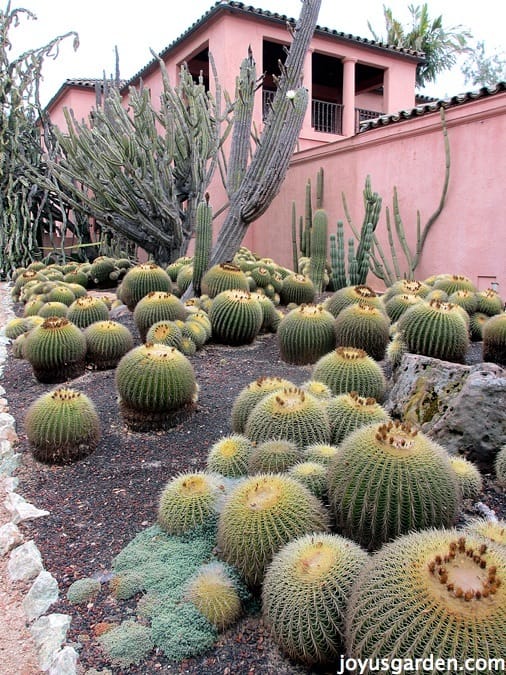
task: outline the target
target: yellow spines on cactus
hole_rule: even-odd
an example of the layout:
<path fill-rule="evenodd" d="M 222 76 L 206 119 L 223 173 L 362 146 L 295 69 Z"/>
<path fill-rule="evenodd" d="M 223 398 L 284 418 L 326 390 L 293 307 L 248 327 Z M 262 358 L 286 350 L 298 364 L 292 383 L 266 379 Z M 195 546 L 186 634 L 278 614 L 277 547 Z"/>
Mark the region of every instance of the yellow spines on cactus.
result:
<path fill-rule="evenodd" d="M 390 416 L 384 408 L 372 397 L 361 397 L 355 392 L 337 395 L 325 403 L 330 422 L 331 428 L 331 443 L 337 446 L 351 433 L 360 427 L 375 423 L 390 421 Z"/>
<path fill-rule="evenodd" d="M 312 373 L 312 379 L 321 381 L 330 387 L 334 395 L 356 391 L 359 396 L 372 397 L 381 402 L 383 400 L 386 388 L 386 378 L 379 364 L 361 348 L 341 346 L 323 356 L 315 363 Z"/>
<path fill-rule="evenodd" d="M 456 474 L 463 499 L 473 499 L 477 498 L 483 488 L 483 478 L 477 466 L 465 458 L 460 456 L 450 456 L 450 463 Z"/>
<path fill-rule="evenodd" d="M 249 414 L 259 400 L 268 394 L 290 386 L 294 386 L 293 383 L 286 379 L 274 376 L 262 376 L 251 382 L 242 389 L 237 396 L 232 404 L 231 419 L 231 424 L 232 430 L 236 433 L 243 434 Z"/>
<path fill-rule="evenodd" d="M 251 441 L 245 436 L 241 434 L 232 434 L 221 438 L 213 444 L 209 451 L 207 459 L 207 470 L 219 473 L 226 477 L 236 478 L 247 474 L 249 457 L 254 447 Z"/>
<path fill-rule="evenodd" d="M 237 580 L 233 578 L 231 568 L 218 561 L 202 565 L 187 583 L 184 598 L 193 603 L 200 613 L 219 630 L 223 630 L 237 621 L 242 613 L 242 605 L 240 592 L 237 586 Z"/>

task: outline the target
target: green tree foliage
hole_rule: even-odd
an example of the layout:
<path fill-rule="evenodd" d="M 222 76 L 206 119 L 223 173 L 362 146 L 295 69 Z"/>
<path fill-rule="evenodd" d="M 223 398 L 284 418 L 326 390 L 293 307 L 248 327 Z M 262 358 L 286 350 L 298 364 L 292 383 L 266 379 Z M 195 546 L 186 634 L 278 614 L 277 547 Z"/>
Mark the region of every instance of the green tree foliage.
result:
<path fill-rule="evenodd" d="M 416 83 L 418 88 L 422 88 L 430 82 L 435 82 L 439 73 L 451 69 L 456 63 L 458 55 L 469 51 L 468 40 L 472 37 L 470 32 L 461 25 L 449 27 L 444 27 L 442 15 L 432 19 L 429 14 L 428 3 L 421 5 L 409 5 L 408 10 L 411 16 L 411 22 L 406 27 L 394 17 L 391 9 L 383 5 L 386 31 L 386 38 L 382 36 L 374 30 L 368 21 L 368 26 L 375 40 L 400 48 L 406 48 L 422 52 L 425 56 L 425 62 L 419 64 L 417 68 Z"/>
<path fill-rule="evenodd" d="M 495 52 L 491 54 L 486 54 L 484 41 L 478 41 L 474 49 L 469 54 L 462 67 L 462 72 L 465 77 L 465 81 L 473 86 L 478 86 L 482 87 L 493 86 L 502 81 L 506 81 L 506 52 Z"/>

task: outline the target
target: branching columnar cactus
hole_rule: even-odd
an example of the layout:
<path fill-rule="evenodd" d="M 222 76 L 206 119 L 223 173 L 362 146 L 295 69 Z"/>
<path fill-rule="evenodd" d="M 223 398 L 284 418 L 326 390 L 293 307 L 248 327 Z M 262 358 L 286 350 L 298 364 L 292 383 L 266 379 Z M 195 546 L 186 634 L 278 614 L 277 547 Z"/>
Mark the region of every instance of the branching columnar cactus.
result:
<path fill-rule="evenodd" d="M 468 659 L 474 664 L 492 659 L 503 660 L 506 652 L 506 551 L 491 543 L 487 545 L 482 538 L 459 530 L 430 530 L 404 535 L 383 547 L 360 572 L 353 587 L 346 616 L 346 638 L 347 656 L 356 659 L 364 658 L 366 664 L 373 664 L 384 658 L 393 663 L 394 659 L 402 659 L 409 655 L 410 660 L 430 658 L 432 662 L 447 663 L 449 658 L 462 666 Z M 370 666 L 366 666 L 365 673 L 372 673 Z"/>
<path fill-rule="evenodd" d="M 303 304 L 292 310 L 281 319 L 277 331 L 277 340 L 282 360 L 288 363 L 301 365 L 314 363 L 322 356 L 335 348 L 336 342 L 334 323 L 334 318 L 331 313 L 324 309 L 322 305 Z"/>
<path fill-rule="evenodd" d="M 209 313 L 209 317 L 211 321 L 213 338 L 218 343 L 233 345 L 237 346 L 251 343 L 257 337 L 263 322 L 263 311 L 258 301 L 253 298 L 249 292 L 240 290 L 225 290 L 214 297 Z"/>
<path fill-rule="evenodd" d="M 133 311 L 136 305 L 144 296 L 153 291 L 172 292 L 172 282 L 168 274 L 164 269 L 153 263 L 143 263 L 130 268 L 125 275 L 121 284 L 121 291 L 118 296 L 131 312 Z"/>
<path fill-rule="evenodd" d="M 343 650 L 346 605 L 355 579 L 368 559 L 367 553 L 355 543 L 336 534 L 310 534 L 298 538 L 290 542 L 277 552 L 267 570 L 262 588 L 262 613 L 274 639 L 289 657 L 309 665 L 336 662 L 338 656 Z"/>
<path fill-rule="evenodd" d="M 458 482 L 446 451 L 409 424 L 391 421 L 387 423 L 376 423 L 360 428 L 345 438 L 339 447 L 339 451 L 329 468 L 329 501 L 337 525 L 342 533 L 369 549 L 375 549 L 385 542 L 411 530 L 453 525 L 459 510 L 461 498 Z"/>
<path fill-rule="evenodd" d="M 221 263 L 211 267 L 204 275 L 201 282 L 201 289 L 203 293 L 211 298 L 215 298 L 219 294 L 227 290 L 236 290 L 249 291 L 249 285 L 245 274 L 238 266 L 231 263 Z"/>
<path fill-rule="evenodd" d="M 133 337 L 128 328 L 119 322 L 109 320 L 105 321 L 98 321 L 93 323 L 83 330 L 87 346 L 86 361 L 98 370 L 102 370 L 115 368 L 123 356 L 134 347 L 134 342 Z"/>
<path fill-rule="evenodd" d="M 279 439 L 291 441 L 300 449 L 314 443 L 328 443 L 330 439 L 330 424 L 327 412 L 319 400 L 297 387 L 289 387 L 267 395 L 258 402 L 248 416 L 244 434 L 257 444 L 268 440 Z"/>
<path fill-rule="evenodd" d="M 244 434 L 247 420 L 249 415 L 257 403 L 264 397 L 270 393 L 281 390 L 286 387 L 294 386 L 293 383 L 286 379 L 274 376 L 262 376 L 247 385 L 240 391 L 233 403 L 231 414 L 231 427 L 234 432 L 240 434 Z"/>
<path fill-rule="evenodd" d="M 247 475 L 249 458 L 254 447 L 251 441 L 245 435 L 235 433 L 224 437 L 215 442 L 209 451 L 206 466 L 209 471 L 219 473 L 224 476 L 230 478 L 237 478 L 241 476 Z"/>
<path fill-rule="evenodd" d="M 363 285 L 358 285 L 354 286 L 347 286 L 336 291 L 324 301 L 324 307 L 336 318 L 341 310 L 350 305 L 361 301 L 379 309 L 383 307 L 381 299 L 369 286 Z"/>
<path fill-rule="evenodd" d="M 266 567 L 271 561 L 274 554 L 289 541 L 305 534 L 328 531 L 328 516 L 321 502 L 296 480 L 282 474 L 258 474 L 241 481 L 230 493 L 219 516 L 218 527 L 218 549 L 220 557 L 237 568 L 248 585 L 257 586 L 262 582 Z"/>
<path fill-rule="evenodd" d="M 313 367 L 312 379 L 321 381 L 329 386 L 335 395 L 353 392 L 357 392 L 359 396 L 368 397 L 374 397 L 379 403 L 383 400 L 386 388 L 386 378 L 379 364 L 363 350 L 351 347 L 345 347 L 341 346 L 320 358 Z"/>
<path fill-rule="evenodd" d="M 326 212 L 322 209 L 319 209 L 314 213 L 311 231 L 311 244 L 310 253 L 309 276 L 313 283 L 317 293 L 321 293 L 324 289 L 325 285 L 324 279 L 327 260 L 328 236 L 328 229 L 327 225 L 328 221 Z"/>
<path fill-rule="evenodd" d="M 24 356 L 31 364 L 35 378 L 44 383 L 57 383 L 78 377 L 84 373 L 85 368 L 86 340 L 82 331 L 74 324 L 66 318 L 49 317 L 40 325 L 34 328 L 28 333 L 24 346 Z"/>
<path fill-rule="evenodd" d="M 433 300 L 415 305 L 403 314 L 398 323 L 399 330 L 409 352 L 452 362 L 464 363 L 469 345 L 468 328 L 462 308 L 449 303 Z"/>
<path fill-rule="evenodd" d="M 353 347 L 365 350 L 369 356 L 378 361 L 384 358 L 386 348 L 390 338 L 389 334 L 390 322 L 384 311 L 363 301 L 359 301 L 341 310 L 336 318 L 334 325 L 336 346 Z"/>
<path fill-rule="evenodd" d="M 242 612 L 242 606 L 241 595 L 236 582 L 232 575 L 232 569 L 223 563 L 218 561 L 202 565 L 188 581 L 185 591 L 184 598 L 192 602 L 200 613 L 214 626 L 221 631 L 233 624 L 238 620 Z"/>
<path fill-rule="evenodd" d="M 158 523 L 162 529 L 170 534 L 178 535 L 194 529 L 216 517 L 225 489 L 222 478 L 219 474 L 209 473 L 202 471 L 196 472 L 183 472 L 172 478 L 165 486 L 160 497 L 158 511 Z"/>
<path fill-rule="evenodd" d="M 109 312 L 107 307 L 104 302 L 97 297 L 87 295 L 76 299 L 68 308 L 67 315 L 68 320 L 73 322 L 77 326 L 83 329 L 97 321 L 104 321 L 109 319 Z"/>
<path fill-rule="evenodd" d="M 477 311 L 486 315 L 491 316 L 502 313 L 504 309 L 504 303 L 498 292 L 492 289 L 486 289 L 485 291 L 481 291 L 477 293 L 478 302 Z"/>
<path fill-rule="evenodd" d="M 175 348 L 159 344 L 146 343 L 129 351 L 120 361 L 116 370 L 116 385 L 120 401 L 120 410 L 125 422 L 131 429 L 140 431 L 161 428 L 170 428 L 184 419 L 193 411 L 198 394 L 198 388 L 193 367 L 188 358 Z"/>
<path fill-rule="evenodd" d="M 180 320 L 184 321 L 188 315 L 188 311 L 180 299 L 170 292 L 156 291 L 152 291 L 139 300 L 133 311 L 133 318 L 140 335 L 142 341 L 146 341 L 146 336 L 149 329 L 152 325 L 160 321 L 169 321 Z"/>
<path fill-rule="evenodd" d="M 43 394 L 32 403 L 27 411 L 24 422 L 25 430 L 35 458 L 42 462 L 52 464 L 68 464 L 78 460 L 92 453 L 97 447 L 100 437 L 100 420 L 94 404 L 85 394 L 69 388 L 59 388 L 53 391 Z"/>
<path fill-rule="evenodd" d="M 506 367 L 506 313 L 491 316 L 483 325 L 482 335 L 483 341 L 482 352 L 483 360 L 493 362 Z"/>
<path fill-rule="evenodd" d="M 457 477 L 463 499 L 473 499 L 477 498 L 483 488 L 483 478 L 477 466 L 465 458 L 460 456 L 450 456 L 450 463 Z"/>
<path fill-rule="evenodd" d="M 361 397 L 355 391 L 348 393 L 339 395 L 334 397 L 326 403 L 326 407 L 330 422 L 331 428 L 331 443 L 336 446 L 340 444 L 349 434 L 359 428 L 370 424 L 382 422 L 388 422 L 391 418 L 385 409 L 372 397 Z"/>
<path fill-rule="evenodd" d="M 314 284 L 308 276 L 296 273 L 285 276 L 280 293 L 280 300 L 283 305 L 288 305 L 292 303 L 297 305 L 306 304 L 310 304 L 314 302 L 316 295 L 316 290 Z"/>
<path fill-rule="evenodd" d="M 283 439 L 277 439 L 273 440 L 267 440 L 257 444 L 253 447 L 248 460 L 248 474 L 267 473 L 284 473 L 291 467 L 302 460 L 302 452 L 294 442 Z"/>

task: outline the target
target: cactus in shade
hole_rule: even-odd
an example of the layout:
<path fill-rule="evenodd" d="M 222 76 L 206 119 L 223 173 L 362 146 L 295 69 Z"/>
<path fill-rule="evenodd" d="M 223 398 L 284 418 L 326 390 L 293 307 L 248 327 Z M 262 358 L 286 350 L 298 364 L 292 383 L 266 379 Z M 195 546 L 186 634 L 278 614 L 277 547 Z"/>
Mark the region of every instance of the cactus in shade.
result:
<path fill-rule="evenodd" d="M 395 323 L 404 313 L 406 311 L 414 305 L 424 301 L 421 297 L 414 294 L 401 293 L 393 296 L 384 302 L 385 311 L 392 323 Z"/>
<path fill-rule="evenodd" d="M 201 282 L 203 276 L 208 269 L 212 245 L 212 209 L 209 203 L 209 194 L 205 193 L 205 201 L 200 202 L 196 211 L 195 242 L 195 251 L 193 263 L 193 277 L 192 281 L 195 294 L 200 297 L 201 291 Z"/>
<path fill-rule="evenodd" d="M 336 291 L 324 301 L 324 308 L 328 311 L 335 317 L 346 307 L 352 304 L 360 302 L 364 302 L 379 309 L 383 308 L 381 299 L 369 286 L 363 285 L 356 285 L 352 286 L 347 286 Z"/>
<path fill-rule="evenodd" d="M 130 268 L 126 273 L 121 284 L 121 292 L 118 291 L 118 297 L 127 307 L 132 312 L 138 302 L 149 293 L 153 291 L 169 292 L 173 291 L 172 282 L 167 272 L 159 266 L 153 263 L 143 263 Z"/>
<path fill-rule="evenodd" d="M 281 390 L 286 387 L 294 386 L 293 383 L 283 378 L 272 376 L 263 376 L 251 382 L 239 392 L 232 405 L 231 416 L 231 426 L 233 431 L 238 434 L 243 434 L 245 429 L 247 420 L 249 415 L 257 403 L 268 394 L 277 391 Z"/>
<path fill-rule="evenodd" d="M 248 474 L 248 461 L 254 446 L 250 440 L 245 436 L 241 434 L 232 434 L 221 438 L 213 444 L 208 454 L 206 466 L 208 471 L 220 473 L 222 475 L 229 478 L 236 478 Z"/>
<path fill-rule="evenodd" d="M 262 322 L 261 331 L 277 332 L 282 317 L 279 313 L 271 299 L 266 296 L 252 291 L 251 297 L 257 300 L 261 307 L 263 315 L 263 320 Z"/>
<path fill-rule="evenodd" d="M 490 317 L 483 323 L 482 334 L 483 343 L 482 348 L 482 352 L 483 360 L 493 362 L 506 367 L 506 313 L 501 313 Z"/>
<path fill-rule="evenodd" d="M 181 328 L 173 321 L 159 321 L 154 324 L 148 329 L 146 337 L 146 342 L 163 344 L 167 346 L 179 348 L 181 347 L 183 337 Z"/>
<path fill-rule="evenodd" d="M 408 351 L 405 343 L 403 340 L 401 334 L 395 333 L 390 341 L 386 347 L 385 356 L 386 361 L 390 364 L 393 369 L 397 368 L 400 364 L 402 360 L 403 355 Z"/>
<path fill-rule="evenodd" d="M 88 276 L 93 285 L 100 287 L 109 287 L 115 284 L 120 275 L 116 263 L 115 259 L 105 256 L 99 256 L 94 260 L 89 269 Z"/>
<path fill-rule="evenodd" d="M 398 323 L 399 331 L 409 352 L 452 362 L 464 363 L 469 345 L 468 327 L 461 308 L 452 304 L 433 300 L 415 305 L 403 314 Z"/>
<path fill-rule="evenodd" d="M 218 474 L 201 471 L 195 472 L 183 472 L 174 477 L 165 485 L 159 499 L 157 522 L 162 529 L 169 534 L 178 535 L 189 531 L 214 519 L 218 513 L 225 490 L 222 477 Z"/>
<path fill-rule="evenodd" d="M 220 631 L 235 623 L 242 613 L 241 593 L 244 595 L 244 590 L 238 587 L 231 568 L 221 562 L 217 561 L 203 565 L 190 578 L 187 583 L 184 598 L 193 603 L 199 612 L 214 626 Z"/>
<path fill-rule="evenodd" d="M 49 302 L 59 302 L 64 304 L 69 307 L 76 298 L 76 297 L 71 288 L 61 285 L 58 285 L 49 292 L 47 296 Z"/>
<path fill-rule="evenodd" d="M 366 351 L 369 356 L 378 361 L 384 358 L 386 348 L 390 338 L 389 333 L 390 322 L 386 314 L 381 310 L 363 301 L 359 301 L 343 309 L 334 320 L 335 342 L 337 346 L 355 347 Z"/>
<path fill-rule="evenodd" d="M 478 302 L 477 311 L 488 316 L 492 316 L 503 313 L 504 307 L 504 303 L 498 292 L 492 289 L 487 289 L 477 293 Z"/>
<path fill-rule="evenodd" d="M 477 290 L 473 282 L 467 277 L 463 275 L 449 275 L 444 274 L 439 276 L 432 287 L 435 289 L 440 289 L 446 292 L 449 296 L 458 291 L 463 290 L 473 292 Z"/>
<path fill-rule="evenodd" d="M 349 434 L 359 428 L 373 423 L 388 422 L 391 418 L 385 409 L 372 397 L 365 397 L 359 396 L 356 392 L 344 393 L 334 397 L 326 403 L 326 407 L 330 422 L 331 428 L 331 443 L 336 446 L 340 444 Z"/>
<path fill-rule="evenodd" d="M 204 310 L 199 310 L 190 313 L 190 314 L 187 318 L 187 322 L 190 321 L 195 322 L 201 325 L 205 329 L 206 333 L 207 339 L 210 339 L 212 335 L 212 325 L 208 315 Z"/>
<path fill-rule="evenodd" d="M 219 516 L 218 525 L 218 549 L 220 558 L 237 568 L 247 584 L 253 587 L 261 585 L 265 571 L 275 553 L 289 541 L 305 534 L 328 531 L 328 514 L 320 501 L 298 481 L 285 475 L 277 474 L 257 474 L 243 480 L 230 492 Z"/>
<path fill-rule="evenodd" d="M 346 619 L 346 606 L 354 581 L 368 559 L 367 553 L 353 542 L 337 534 L 323 534 L 305 535 L 290 542 L 277 552 L 266 572 L 262 590 L 262 614 L 274 640 L 289 657 L 308 665 L 336 663 L 343 650 L 344 635 Z"/>
<path fill-rule="evenodd" d="M 97 321 L 104 321 L 109 319 L 109 312 L 107 306 L 97 297 L 87 295 L 75 300 L 68 309 L 67 314 L 68 320 L 73 322 L 78 327 L 83 329 Z"/>
<path fill-rule="evenodd" d="M 176 281 L 176 285 L 173 289 L 174 294 L 182 296 L 192 283 L 193 279 L 193 272 L 194 268 L 192 263 L 189 265 L 184 265 L 180 270 L 177 276 Z"/>
<path fill-rule="evenodd" d="M 66 317 L 68 313 L 69 307 L 65 303 L 54 301 L 46 301 L 38 311 L 37 314 L 43 318 L 54 317 Z"/>
<path fill-rule="evenodd" d="M 357 348 L 341 346 L 320 358 L 314 366 L 312 373 L 312 379 L 318 380 L 328 385 L 336 396 L 340 394 L 354 392 L 363 397 L 374 397 L 379 403 L 383 400 L 386 389 L 386 378 L 379 364 L 363 350 Z"/>
<path fill-rule="evenodd" d="M 481 312 L 476 312 L 471 314 L 469 318 L 469 335 L 472 342 L 482 341 L 483 335 L 483 326 L 490 316 Z"/>
<path fill-rule="evenodd" d="M 481 518 L 472 518 L 466 522 L 466 524 L 463 528 L 465 532 L 469 532 L 475 535 L 483 537 L 492 541 L 496 545 L 503 547 L 506 551 L 506 520 L 494 519 L 496 520 Z M 506 481 L 502 484 L 506 485 Z"/>
<path fill-rule="evenodd" d="M 84 373 L 85 368 L 86 340 L 82 331 L 74 324 L 65 318 L 49 317 L 41 324 L 32 329 L 27 336 L 24 347 L 25 358 L 30 362 L 36 379 L 44 383 L 57 383 L 78 377 Z"/>
<path fill-rule="evenodd" d="M 331 463 L 338 451 L 337 446 L 323 443 L 317 443 L 306 446 L 303 452 L 304 461 L 321 463 L 325 466 L 327 466 Z"/>
<path fill-rule="evenodd" d="M 315 461 L 300 461 L 288 469 L 287 474 L 300 482 L 313 494 L 318 498 L 322 499 L 326 496 L 327 486 L 327 468 L 323 463 Z"/>
<path fill-rule="evenodd" d="M 89 278 L 88 274 L 79 269 L 74 270 L 66 273 L 63 279 L 65 283 L 76 284 L 86 289 L 89 283 Z"/>
<path fill-rule="evenodd" d="M 248 416 L 244 433 L 249 438 L 257 444 L 271 439 L 283 439 L 295 443 L 298 448 L 302 449 L 306 446 L 313 443 L 328 443 L 330 439 L 330 425 L 327 413 L 319 400 L 297 387 L 289 387 L 267 395 L 258 402 Z"/>
<path fill-rule="evenodd" d="M 152 325 L 160 321 L 164 321 L 185 320 L 188 315 L 188 311 L 180 299 L 170 292 L 160 291 L 152 291 L 139 300 L 133 311 L 133 316 L 134 322 L 138 330 L 142 341 L 146 341 L 146 336 L 149 329 Z"/>
<path fill-rule="evenodd" d="M 201 289 L 203 294 L 207 295 L 212 299 L 224 291 L 229 290 L 236 290 L 249 291 L 249 285 L 246 275 L 237 265 L 230 263 L 221 263 L 211 267 L 204 275 L 201 282 Z"/>
<path fill-rule="evenodd" d="M 257 337 L 263 322 L 263 312 L 259 303 L 249 292 L 240 290 L 225 290 L 214 297 L 209 313 L 212 327 L 213 339 L 219 343 L 233 345 L 242 345 L 251 343 Z"/>
<path fill-rule="evenodd" d="M 277 330 L 277 340 L 282 360 L 288 363 L 301 365 L 315 363 L 319 358 L 333 349 L 336 343 L 334 324 L 334 317 L 320 305 L 303 304 L 286 314 L 281 320 Z"/>
<path fill-rule="evenodd" d="M 197 351 L 197 346 L 193 340 L 188 336 L 183 335 L 179 349 L 183 355 L 189 357 L 195 355 Z"/>
<path fill-rule="evenodd" d="M 426 298 L 429 293 L 433 290 L 433 287 L 423 281 L 404 279 L 399 279 L 390 286 L 386 290 L 382 297 L 382 301 L 386 304 L 392 297 L 399 295 L 413 295 L 422 298 Z"/>
<path fill-rule="evenodd" d="M 249 456 L 248 463 L 248 474 L 265 473 L 284 473 L 291 467 L 298 462 L 302 460 L 302 452 L 294 442 L 284 439 L 268 440 L 255 444 Z"/>
<path fill-rule="evenodd" d="M 473 499 L 477 498 L 483 488 L 483 478 L 478 468 L 471 462 L 465 458 L 460 456 L 450 456 L 450 464 L 455 471 L 463 499 Z"/>
<path fill-rule="evenodd" d="M 316 290 L 313 283 L 309 277 L 303 274 L 293 273 L 284 277 L 282 287 L 280 293 L 280 300 L 281 304 L 286 305 L 293 303 L 297 305 L 306 304 L 310 304 L 314 302 L 316 295 Z"/>
<path fill-rule="evenodd" d="M 198 395 L 198 388 L 193 367 L 187 357 L 175 348 L 159 344 L 147 343 L 131 350 L 121 358 L 116 370 L 116 383 L 120 404 L 120 411 L 127 426 L 137 431 L 157 429 L 171 428 L 187 417 L 193 411 Z"/>
<path fill-rule="evenodd" d="M 118 322 L 110 320 L 98 321 L 93 323 L 83 330 L 87 346 L 86 361 L 98 370 L 102 370 L 115 368 L 123 356 L 134 347 L 134 342 L 133 337 L 128 328 L 122 324 Z"/>
<path fill-rule="evenodd" d="M 193 262 L 193 256 L 182 256 L 178 258 L 178 259 L 166 266 L 165 270 L 169 276 L 172 282 L 176 283 L 178 274 L 184 266 L 189 265 L 191 266 Z"/>
<path fill-rule="evenodd" d="M 27 411 L 24 422 L 25 431 L 34 456 L 39 461 L 51 464 L 68 464 L 78 460 L 92 453 L 97 447 L 100 437 L 100 421 L 94 404 L 86 395 L 70 388 L 57 388 L 56 390 L 43 394 L 32 403 Z"/>
<path fill-rule="evenodd" d="M 324 277 L 327 260 L 327 240 L 328 236 L 327 229 L 328 221 L 326 212 L 322 209 L 318 209 L 314 214 L 311 231 L 311 240 L 309 272 L 309 276 L 312 281 L 317 293 L 321 293 L 324 289 Z"/>
<path fill-rule="evenodd" d="M 346 616 L 346 649 L 348 657 L 365 660 L 366 664 L 373 664 L 384 658 L 391 663 L 409 656 L 410 660 L 430 658 L 431 662 L 464 664 L 468 658 L 471 663 L 503 661 L 506 650 L 506 550 L 473 534 L 455 529 L 427 530 L 402 536 L 382 548 L 359 573 L 351 593 Z M 366 666 L 365 673 L 373 672 Z"/>
<path fill-rule="evenodd" d="M 406 423 L 389 421 L 371 424 L 357 429 L 345 438 L 339 447 L 339 451 L 329 467 L 329 502 L 337 526 L 342 533 L 369 549 L 375 549 L 385 542 L 411 530 L 452 525 L 458 514 L 461 501 L 460 489 L 447 452 L 415 428 Z"/>

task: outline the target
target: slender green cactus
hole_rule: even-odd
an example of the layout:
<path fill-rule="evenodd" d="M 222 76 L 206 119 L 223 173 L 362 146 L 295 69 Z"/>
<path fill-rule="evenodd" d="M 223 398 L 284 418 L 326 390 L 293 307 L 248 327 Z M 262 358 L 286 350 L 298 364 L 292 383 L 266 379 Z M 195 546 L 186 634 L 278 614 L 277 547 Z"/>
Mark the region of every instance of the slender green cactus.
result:
<path fill-rule="evenodd" d="M 311 192 L 311 183 L 309 179 L 306 184 L 305 193 L 304 227 L 303 236 L 301 243 L 301 252 L 303 256 L 309 258 L 311 254 L 311 231 L 313 216 L 313 212 Z"/>
<path fill-rule="evenodd" d="M 309 275 L 315 287 L 316 293 L 321 293 L 324 289 L 324 275 L 327 261 L 328 221 L 326 212 L 322 209 L 318 209 L 314 214 L 311 231 L 311 237 Z"/>
<path fill-rule="evenodd" d="M 193 285 L 194 291 L 197 296 L 201 296 L 201 283 L 203 275 L 208 269 L 211 252 L 212 242 L 212 209 L 209 203 L 209 194 L 205 193 L 205 201 L 200 203 L 197 208 L 196 217 L 195 240 L 195 251 L 193 265 Z"/>

